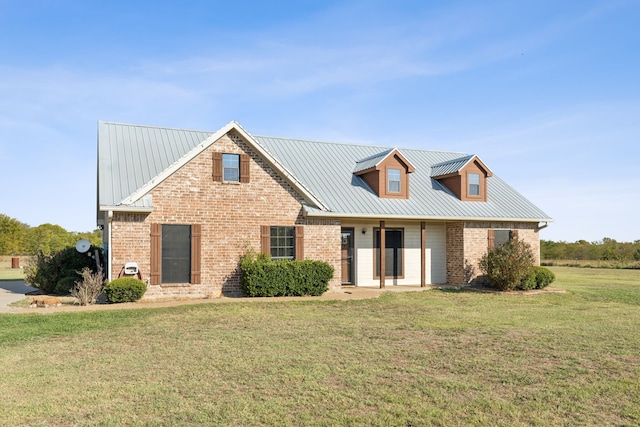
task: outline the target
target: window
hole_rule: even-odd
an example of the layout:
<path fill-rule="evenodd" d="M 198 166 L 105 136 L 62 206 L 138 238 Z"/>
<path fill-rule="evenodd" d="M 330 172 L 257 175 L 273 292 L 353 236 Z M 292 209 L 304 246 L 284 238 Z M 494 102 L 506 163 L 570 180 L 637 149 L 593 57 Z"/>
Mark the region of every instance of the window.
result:
<path fill-rule="evenodd" d="M 512 239 L 512 234 L 511 230 L 493 230 L 493 237 L 494 235 L 493 242 L 493 247 L 495 248 L 507 243 Z"/>
<path fill-rule="evenodd" d="M 223 177 L 223 181 L 240 182 L 240 156 L 237 154 L 222 154 Z"/>
<path fill-rule="evenodd" d="M 404 274 L 403 273 L 403 229 L 385 229 L 385 277 L 402 278 Z M 376 227 L 374 237 L 374 244 L 375 252 L 374 256 L 375 272 L 375 278 L 380 278 L 380 229 Z"/>
<path fill-rule="evenodd" d="M 475 173 L 472 173 L 468 174 L 468 195 L 471 196 L 479 196 L 480 194 L 480 175 Z"/>
<path fill-rule="evenodd" d="M 162 283 L 191 283 L 191 225 L 162 225 L 161 256 L 161 279 Z"/>
<path fill-rule="evenodd" d="M 270 254 L 272 259 L 295 259 L 295 227 L 272 226 L 270 229 Z"/>
<path fill-rule="evenodd" d="M 213 160 L 212 177 L 215 182 L 231 182 L 250 183 L 250 157 L 246 154 L 224 154 L 220 152 L 213 152 Z"/>
<path fill-rule="evenodd" d="M 388 192 L 398 193 L 401 192 L 401 171 L 398 169 L 391 169 L 391 168 L 387 170 L 387 180 Z"/>

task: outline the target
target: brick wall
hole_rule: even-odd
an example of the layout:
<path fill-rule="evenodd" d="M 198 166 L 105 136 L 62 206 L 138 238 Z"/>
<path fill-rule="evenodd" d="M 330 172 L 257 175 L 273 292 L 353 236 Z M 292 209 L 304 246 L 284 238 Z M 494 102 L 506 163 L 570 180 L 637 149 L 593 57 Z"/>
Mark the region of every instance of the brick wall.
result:
<path fill-rule="evenodd" d="M 481 272 L 479 268 L 479 261 L 488 249 L 488 235 L 490 229 L 499 230 L 517 230 L 518 239 L 522 240 L 530 245 L 534 254 L 536 265 L 540 264 L 540 248 L 539 235 L 535 223 L 471 222 L 448 222 L 447 227 L 447 273 L 448 283 L 454 285 L 461 285 L 477 281 Z"/>
<path fill-rule="evenodd" d="M 446 257 L 447 283 L 451 285 L 460 285 L 465 283 L 464 272 L 464 228 L 462 222 L 446 222 Z"/>
<path fill-rule="evenodd" d="M 238 264 L 239 258 L 250 247 L 260 251 L 260 226 L 265 225 L 278 225 L 283 226 L 304 225 L 305 258 L 327 261 L 337 270 L 329 286 L 334 290 L 340 286 L 340 221 L 315 221 L 302 218 L 302 199 L 290 185 L 273 171 L 250 147 L 239 135 L 232 132 L 223 137 L 164 181 L 151 191 L 154 209 L 151 214 L 115 214 L 112 223 L 112 276 L 116 278 L 125 262 L 134 261 L 138 263 L 144 281 L 148 280 L 150 273 L 150 227 L 152 223 L 167 224 L 202 224 L 202 271 L 201 284 L 166 284 L 149 286 L 144 298 L 206 297 L 218 295 L 222 292 L 231 294 L 240 292 Z M 250 158 L 250 183 L 217 183 L 212 180 L 213 151 L 237 154 L 248 154 Z"/>

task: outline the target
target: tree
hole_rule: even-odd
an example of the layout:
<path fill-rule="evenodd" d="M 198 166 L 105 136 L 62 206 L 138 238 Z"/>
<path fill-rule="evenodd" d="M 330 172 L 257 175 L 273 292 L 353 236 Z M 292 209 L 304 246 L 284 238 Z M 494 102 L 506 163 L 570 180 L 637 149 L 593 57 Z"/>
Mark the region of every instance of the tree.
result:
<path fill-rule="evenodd" d="M 89 232 L 69 232 L 60 226 L 47 223 L 33 228 L 16 220 L 6 215 L 0 213 L 0 255 L 30 255 L 34 256 L 40 253 L 49 255 L 56 253 L 69 246 L 75 246 L 78 240 L 85 239 L 89 241 L 92 246 L 98 247 L 102 247 L 102 233 L 99 229 Z"/>
<path fill-rule="evenodd" d="M 20 255 L 25 253 L 24 244 L 27 232 L 29 228 L 28 225 L 22 223 L 15 219 L 3 214 L 0 214 L 0 255 Z"/>
<path fill-rule="evenodd" d="M 47 223 L 34 228 L 31 228 L 28 233 L 28 239 L 27 247 L 28 253 L 34 255 L 40 252 L 47 254 L 52 254 L 58 252 L 67 247 L 75 245 L 75 240 L 65 229 L 58 225 L 53 225 Z"/>

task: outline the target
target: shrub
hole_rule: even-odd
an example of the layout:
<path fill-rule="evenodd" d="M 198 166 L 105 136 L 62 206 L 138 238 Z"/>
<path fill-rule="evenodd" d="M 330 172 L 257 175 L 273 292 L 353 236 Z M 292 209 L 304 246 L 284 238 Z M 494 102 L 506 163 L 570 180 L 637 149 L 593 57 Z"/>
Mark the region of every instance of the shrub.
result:
<path fill-rule="evenodd" d="M 537 288 L 535 270 L 532 268 L 531 272 L 526 276 L 523 278 L 521 282 L 515 289 L 522 290 L 532 290 Z"/>
<path fill-rule="evenodd" d="M 68 295 L 72 289 L 75 285 L 76 281 L 78 280 L 76 275 L 72 276 L 68 276 L 60 279 L 53 290 L 53 294 L 58 295 Z"/>
<path fill-rule="evenodd" d="M 319 296 L 328 290 L 328 283 L 333 276 L 334 270 L 332 266 L 325 262 L 309 260 L 270 260 L 267 254 L 257 254 L 253 251 L 249 251 L 246 255 L 241 258 L 240 267 L 242 273 L 241 282 L 243 293 L 247 296 L 255 297 L 264 296 Z"/>
<path fill-rule="evenodd" d="M 534 267 L 536 282 L 536 289 L 541 289 L 546 287 L 552 283 L 555 279 L 555 275 L 550 269 L 539 266 Z"/>
<path fill-rule="evenodd" d="M 84 306 L 95 303 L 103 290 L 104 280 L 103 272 L 101 268 L 98 268 L 96 272 L 92 272 L 89 268 L 86 267 L 80 272 L 82 279 L 76 282 L 73 288 L 71 289 L 70 294 L 77 299 L 80 304 Z"/>
<path fill-rule="evenodd" d="M 131 277 L 124 277 L 113 280 L 104 287 L 104 291 L 108 302 L 113 303 L 133 302 L 139 300 L 144 294 L 147 288 L 146 284 L 141 280 Z"/>
<path fill-rule="evenodd" d="M 547 286 L 555 280 L 555 275 L 552 271 L 547 268 L 540 266 L 534 266 L 531 270 L 529 274 L 523 279 L 520 285 L 516 287 L 516 289 L 523 290 L 541 289 Z"/>
<path fill-rule="evenodd" d="M 67 277 L 72 277 L 76 280 L 80 280 L 81 276 L 79 272 L 86 267 L 91 268 L 95 273 L 96 269 L 96 263 L 92 256 L 97 248 L 93 247 L 86 253 L 80 253 L 72 246 L 64 249 L 52 255 L 48 255 L 41 252 L 37 254 L 25 268 L 25 280 L 31 285 L 39 289 L 45 293 L 54 293 L 56 287 L 61 280 Z"/>
<path fill-rule="evenodd" d="M 487 252 L 482 258 L 480 262 L 480 268 L 487 277 L 490 286 L 503 291 L 516 289 L 530 274 L 534 265 L 534 257 L 530 247 L 526 242 L 514 239 Z"/>

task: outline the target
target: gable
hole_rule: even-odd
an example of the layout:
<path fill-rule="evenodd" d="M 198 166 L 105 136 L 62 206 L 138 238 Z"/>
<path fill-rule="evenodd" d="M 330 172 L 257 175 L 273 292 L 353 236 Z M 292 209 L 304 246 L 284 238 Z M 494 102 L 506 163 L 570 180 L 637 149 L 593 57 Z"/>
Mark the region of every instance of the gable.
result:
<path fill-rule="evenodd" d="M 152 190 L 227 134 L 237 135 L 244 140 L 253 152 L 260 157 L 302 196 L 304 201 L 321 209 L 326 207 L 286 170 L 236 122 L 231 122 L 214 133 L 205 132 L 100 122 L 98 134 L 98 212 L 112 210 L 150 212 L 153 206 L 148 196 Z M 246 157 L 240 166 L 246 168 Z"/>
<path fill-rule="evenodd" d="M 357 161 L 353 174 L 361 177 L 378 197 L 383 198 L 390 198 L 405 199 L 409 198 L 409 174 L 415 172 L 415 167 L 401 154 L 399 150 L 394 148 L 382 152 Z"/>
<path fill-rule="evenodd" d="M 487 178 L 493 176 L 490 170 L 476 155 L 472 155 L 437 164 L 432 167 L 432 177 L 437 180 L 453 193 L 459 200 L 467 202 L 472 201 L 487 202 Z"/>

